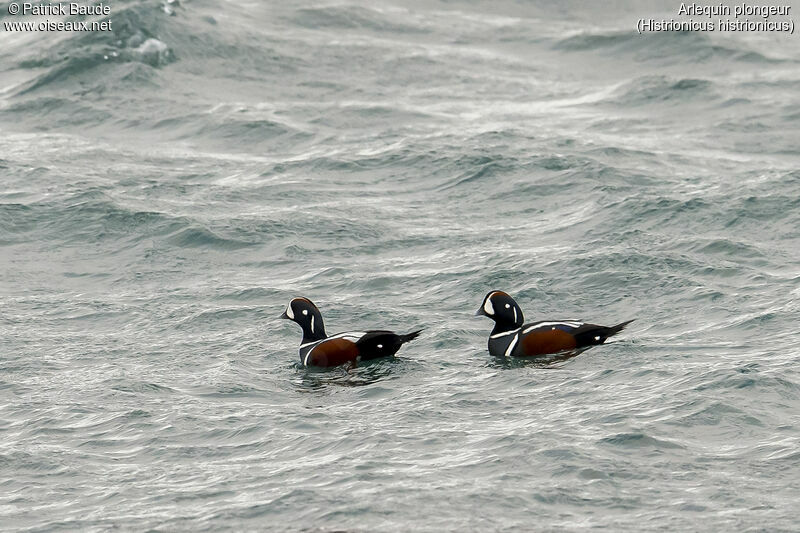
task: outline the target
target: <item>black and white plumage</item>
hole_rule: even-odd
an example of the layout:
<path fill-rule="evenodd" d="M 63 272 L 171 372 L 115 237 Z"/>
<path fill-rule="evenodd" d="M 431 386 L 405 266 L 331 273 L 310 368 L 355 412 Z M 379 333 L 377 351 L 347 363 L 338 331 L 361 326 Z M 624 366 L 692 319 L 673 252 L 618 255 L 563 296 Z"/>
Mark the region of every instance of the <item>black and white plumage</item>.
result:
<path fill-rule="evenodd" d="M 417 337 L 421 330 L 402 335 L 387 330 L 375 330 L 344 332 L 331 336 L 327 336 L 321 314 L 316 305 L 307 298 L 293 298 L 280 318 L 292 320 L 302 328 L 303 334 L 299 353 L 302 364 L 308 366 L 329 367 L 395 355 L 403 344 Z"/>
<path fill-rule="evenodd" d="M 512 297 L 501 291 L 490 291 L 485 297 L 482 305 L 475 314 L 486 316 L 495 321 L 495 326 L 490 335 L 488 345 L 490 354 L 501 357 L 537 356 L 584 348 L 604 343 L 607 338 L 622 331 L 631 320 L 610 327 L 587 323 L 577 320 L 548 320 L 524 324 L 524 316 L 522 310 Z"/>

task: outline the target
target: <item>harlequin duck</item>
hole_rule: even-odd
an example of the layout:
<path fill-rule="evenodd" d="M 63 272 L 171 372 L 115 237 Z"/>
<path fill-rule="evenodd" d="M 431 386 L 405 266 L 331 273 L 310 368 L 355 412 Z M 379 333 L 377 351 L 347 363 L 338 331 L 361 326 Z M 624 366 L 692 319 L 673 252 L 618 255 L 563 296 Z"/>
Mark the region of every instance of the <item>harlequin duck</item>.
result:
<path fill-rule="evenodd" d="M 301 362 L 306 366 L 328 367 L 337 366 L 349 362 L 354 363 L 395 354 L 403 344 L 417 337 L 422 330 L 418 330 L 404 335 L 396 334 L 390 331 L 374 330 L 339 333 L 330 337 L 326 335 L 322 317 L 316 305 L 306 298 L 295 298 L 289 302 L 285 312 L 279 317 L 294 321 L 303 329 L 303 336 L 299 352 Z"/>
<path fill-rule="evenodd" d="M 522 310 L 511 296 L 501 291 L 491 291 L 486 296 L 480 309 L 476 312 L 476 316 L 484 315 L 495 321 L 495 326 L 489 337 L 488 348 L 492 356 L 536 356 L 589 347 L 595 345 L 603 344 L 607 338 L 622 331 L 633 319 L 610 327 L 586 323 L 575 320 L 558 320 L 542 321 L 525 324 Z"/>

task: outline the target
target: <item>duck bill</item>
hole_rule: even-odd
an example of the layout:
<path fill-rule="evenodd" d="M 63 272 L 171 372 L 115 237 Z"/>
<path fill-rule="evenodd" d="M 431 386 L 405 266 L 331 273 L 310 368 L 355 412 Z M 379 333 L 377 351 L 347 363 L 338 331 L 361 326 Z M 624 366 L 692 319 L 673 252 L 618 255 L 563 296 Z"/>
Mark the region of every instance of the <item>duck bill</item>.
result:
<path fill-rule="evenodd" d="M 278 318 L 281 319 L 289 319 L 288 315 L 287 314 L 285 310 Z"/>

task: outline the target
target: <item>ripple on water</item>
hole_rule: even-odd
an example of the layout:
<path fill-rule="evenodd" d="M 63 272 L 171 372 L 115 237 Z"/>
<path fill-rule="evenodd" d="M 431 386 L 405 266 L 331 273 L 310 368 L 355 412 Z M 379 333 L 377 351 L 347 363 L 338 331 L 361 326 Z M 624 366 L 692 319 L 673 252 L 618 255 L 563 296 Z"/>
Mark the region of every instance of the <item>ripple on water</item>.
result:
<path fill-rule="evenodd" d="M 448 2 L 439 4 L 323 4 L 303 1 L 262 6 L 227 2 L 223 16 L 212 3 L 128 2 L 114 9 L 114 32 L 77 32 L 49 40 L 21 34 L 5 40 L 0 145 L 0 344 L 0 516 L 14 530 L 260 530 L 275 524 L 299 530 L 699 530 L 796 529 L 799 379 L 797 369 L 799 183 L 797 165 L 797 46 L 748 36 L 677 32 L 640 36 L 618 28 L 634 4 Z M 492 324 L 470 316 L 490 289 L 515 294 L 529 320 L 574 316 L 605 324 L 637 319 L 615 342 L 576 354 L 530 359 L 491 358 L 485 347 Z M 297 294 L 320 303 L 333 332 L 367 327 L 426 331 L 393 359 L 328 370 L 302 368 L 297 356 L 300 332 L 277 317 Z"/>

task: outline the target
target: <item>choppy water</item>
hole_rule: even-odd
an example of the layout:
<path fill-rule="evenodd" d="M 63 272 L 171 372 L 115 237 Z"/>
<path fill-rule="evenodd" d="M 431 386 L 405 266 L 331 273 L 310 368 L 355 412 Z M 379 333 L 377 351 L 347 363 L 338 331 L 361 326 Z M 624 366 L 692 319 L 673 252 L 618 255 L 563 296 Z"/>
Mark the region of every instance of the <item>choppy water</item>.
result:
<path fill-rule="evenodd" d="M 600 7 L 578 2 L 184 2 L 114 2 L 114 34 L 0 34 L 0 488 L 0 528 L 12 530 L 564 530 L 748 530 L 796 530 L 800 482 L 800 232 L 800 43 L 796 35 L 679 33 L 638 36 L 635 19 L 677 10 L 677 2 L 618 2 Z M 617 341 L 551 365 L 493 360 L 485 350 L 490 323 L 470 316 L 490 288 L 515 294 L 529 320 L 575 316 L 605 324 L 638 318 Z M 363 328 L 427 329 L 395 359 L 346 371 L 306 371 L 296 364 L 300 329 L 276 318 L 291 296 L 308 296 L 321 307 L 329 332 Z"/>

